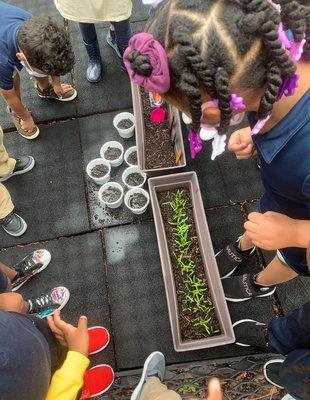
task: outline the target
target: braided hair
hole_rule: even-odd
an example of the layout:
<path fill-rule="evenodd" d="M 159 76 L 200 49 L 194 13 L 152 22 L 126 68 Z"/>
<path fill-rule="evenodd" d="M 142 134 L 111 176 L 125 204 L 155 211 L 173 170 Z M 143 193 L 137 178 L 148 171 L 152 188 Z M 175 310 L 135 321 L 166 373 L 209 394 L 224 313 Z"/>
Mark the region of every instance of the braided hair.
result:
<path fill-rule="evenodd" d="M 170 0 L 163 3 L 154 20 L 149 23 L 147 29 L 164 47 L 168 55 L 171 79 L 171 86 L 167 95 L 177 97 L 185 95 L 189 102 L 192 118 L 192 130 L 199 131 L 202 109 L 201 87 L 205 88 L 210 99 L 218 99 L 221 116 L 219 133 L 225 133 L 232 115 L 230 86 L 238 87 L 240 90 L 264 88 L 258 111 L 258 118 L 264 118 L 271 112 L 279 91 L 283 78 L 295 74 L 296 67 L 278 39 L 278 26 L 281 21 L 285 28 L 291 30 L 295 41 L 299 41 L 306 35 L 307 41 L 304 54 L 305 59 L 310 56 L 310 41 L 309 22 L 310 8 L 306 5 L 310 0 L 273 0 L 282 6 L 281 15 L 269 0 Z M 144 55 L 133 52 L 129 59 L 134 70 L 141 75 L 150 76 L 152 69 L 149 59 Z"/>

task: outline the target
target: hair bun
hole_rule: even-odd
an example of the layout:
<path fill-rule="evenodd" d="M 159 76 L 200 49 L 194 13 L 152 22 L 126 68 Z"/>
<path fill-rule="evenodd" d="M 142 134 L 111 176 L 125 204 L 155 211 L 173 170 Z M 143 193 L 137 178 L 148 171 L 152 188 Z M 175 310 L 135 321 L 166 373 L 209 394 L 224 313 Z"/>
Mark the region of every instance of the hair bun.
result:
<path fill-rule="evenodd" d="M 129 54 L 128 58 L 129 62 L 130 62 L 133 69 L 136 73 L 143 76 L 150 77 L 152 73 L 153 69 L 148 55 L 141 53 L 137 51 L 133 51 Z"/>

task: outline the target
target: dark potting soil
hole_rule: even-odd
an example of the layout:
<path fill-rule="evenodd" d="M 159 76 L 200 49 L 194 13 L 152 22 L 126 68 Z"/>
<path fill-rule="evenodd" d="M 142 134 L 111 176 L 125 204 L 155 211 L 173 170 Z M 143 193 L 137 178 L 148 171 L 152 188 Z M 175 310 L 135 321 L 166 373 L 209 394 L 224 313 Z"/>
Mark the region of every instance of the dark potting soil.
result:
<path fill-rule="evenodd" d="M 153 124 L 150 121 L 150 115 L 153 109 L 150 106 L 148 93 L 146 93 L 141 87 L 141 95 L 145 128 L 145 163 L 147 169 L 155 169 L 173 166 L 176 166 L 176 157 L 173 144 L 171 140 L 169 121 L 167 120 L 161 123 Z M 166 104 L 161 106 L 166 110 L 166 115 L 168 115 L 168 108 Z"/>
<path fill-rule="evenodd" d="M 132 151 L 134 152 L 130 153 L 127 159 L 128 162 L 132 165 L 137 165 L 137 151 Z"/>
<path fill-rule="evenodd" d="M 176 193 L 178 189 L 162 192 L 157 194 L 164 223 L 173 272 L 175 283 L 177 297 L 181 335 L 182 340 L 195 340 L 217 335 L 221 334 L 219 323 L 216 314 L 215 309 L 209 312 L 208 317 L 212 316 L 209 325 L 212 329 L 210 334 L 201 326 L 194 326 L 194 320 L 206 317 L 204 312 L 190 310 L 184 294 L 188 292 L 185 285 L 186 275 L 182 275 L 180 268 L 173 254 L 177 254 L 179 250 L 176 243 L 172 225 L 168 222 L 173 219 L 174 212 L 168 203 L 172 200 L 172 195 Z M 184 192 L 184 197 L 186 200 L 185 212 L 188 219 L 188 223 L 191 225 L 188 237 L 192 239 L 187 255 L 195 264 L 195 275 L 204 282 L 205 286 L 204 298 L 212 300 L 206 277 L 195 226 L 195 222 L 191 200 L 190 191 L 186 188 L 181 188 Z M 211 333 L 217 331 L 217 333 Z"/>
<path fill-rule="evenodd" d="M 121 192 L 119 189 L 112 186 L 109 186 L 102 194 L 101 196 L 104 201 L 108 203 L 112 203 L 116 201 L 120 198 L 121 194 Z"/>
<path fill-rule="evenodd" d="M 115 160 L 120 157 L 121 153 L 122 153 L 121 149 L 112 147 L 108 147 L 106 151 L 104 153 L 104 158 L 107 160 Z"/>
<path fill-rule="evenodd" d="M 120 121 L 117 125 L 118 128 L 121 129 L 128 129 L 132 127 L 133 126 L 133 122 L 129 119 L 124 119 Z"/>
<path fill-rule="evenodd" d="M 128 185 L 131 186 L 137 186 L 141 185 L 144 180 L 144 177 L 139 173 L 132 173 L 128 175 L 125 180 Z"/>
<path fill-rule="evenodd" d="M 90 172 L 93 177 L 96 178 L 101 178 L 105 176 L 108 172 L 109 168 L 105 165 L 100 164 L 93 167 Z"/>
<path fill-rule="evenodd" d="M 141 193 L 136 193 L 129 197 L 129 204 L 131 208 L 135 209 L 139 209 L 145 206 L 147 202 L 147 198 Z"/>

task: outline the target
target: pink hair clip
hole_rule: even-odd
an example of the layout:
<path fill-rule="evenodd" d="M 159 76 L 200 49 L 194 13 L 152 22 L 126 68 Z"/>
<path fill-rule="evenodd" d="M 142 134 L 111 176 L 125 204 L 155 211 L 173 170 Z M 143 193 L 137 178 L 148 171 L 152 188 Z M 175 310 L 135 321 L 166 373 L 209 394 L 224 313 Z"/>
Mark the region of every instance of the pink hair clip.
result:
<path fill-rule="evenodd" d="M 243 97 L 236 95 L 238 94 L 232 93 L 231 96 L 230 105 L 232 109 L 237 110 L 243 110 L 247 107 L 246 106 L 244 103 Z"/>
<path fill-rule="evenodd" d="M 282 48 L 286 50 L 291 48 L 291 42 L 287 36 L 286 33 L 283 28 L 283 24 L 281 23 L 280 22 L 278 29 L 278 38 L 282 45 Z"/>
<path fill-rule="evenodd" d="M 144 87 L 145 90 L 151 92 L 157 92 L 161 94 L 165 93 L 169 90 L 170 84 L 170 79 L 168 59 L 164 48 L 150 33 L 143 32 L 133 36 L 129 41 L 129 45 L 125 51 L 123 59 L 130 78 L 132 82 Z M 135 51 L 142 54 L 148 56 L 152 67 L 152 71 L 150 76 L 139 75 L 133 68 L 129 59 L 130 54 Z"/>
<path fill-rule="evenodd" d="M 258 134 L 265 125 L 270 118 L 271 116 L 271 114 L 268 114 L 265 118 L 258 121 L 257 122 L 253 128 L 252 131 L 252 135 L 254 135 Z"/>
<path fill-rule="evenodd" d="M 304 37 L 301 41 L 297 42 L 291 42 L 290 52 L 290 56 L 293 61 L 299 61 L 303 53 L 303 49 L 306 42 L 306 40 Z"/>
<path fill-rule="evenodd" d="M 203 144 L 202 146 L 202 141 L 198 133 L 191 130 L 190 131 L 188 135 L 188 139 L 190 144 L 190 150 L 191 158 L 194 159 L 195 159 L 196 155 L 202 150 Z"/>

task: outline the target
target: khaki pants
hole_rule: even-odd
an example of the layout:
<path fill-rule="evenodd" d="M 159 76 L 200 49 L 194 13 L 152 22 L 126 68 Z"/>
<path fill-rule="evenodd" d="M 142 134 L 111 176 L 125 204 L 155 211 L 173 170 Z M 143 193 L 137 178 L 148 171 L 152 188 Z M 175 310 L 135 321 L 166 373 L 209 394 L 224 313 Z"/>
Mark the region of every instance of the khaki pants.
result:
<path fill-rule="evenodd" d="M 3 143 L 3 131 L 0 126 L 0 176 L 4 176 L 12 172 L 15 166 L 16 160 L 9 157 Z M 4 218 L 12 212 L 14 208 L 14 206 L 9 193 L 3 184 L 0 183 L 0 219 Z"/>
<path fill-rule="evenodd" d="M 165 385 L 161 383 L 159 379 L 155 377 L 151 377 L 153 378 L 148 379 L 143 388 L 141 395 L 141 400 L 181 400 L 181 397 L 175 392 L 171 390 L 168 390 L 166 386 Z"/>

